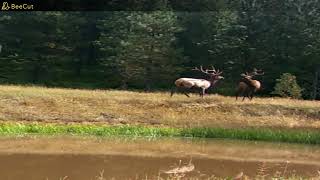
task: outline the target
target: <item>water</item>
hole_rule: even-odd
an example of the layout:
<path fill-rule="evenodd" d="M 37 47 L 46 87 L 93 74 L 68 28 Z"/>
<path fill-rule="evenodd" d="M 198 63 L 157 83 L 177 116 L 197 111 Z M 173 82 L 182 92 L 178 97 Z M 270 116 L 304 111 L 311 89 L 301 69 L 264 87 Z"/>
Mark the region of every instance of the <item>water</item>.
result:
<path fill-rule="evenodd" d="M 165 172 L 176 167 L 180 163 L 180 167 L 190 163 L 194 165 L 195 169 L 189 173 L 185 173 L 186 177 L 195 177 L 198 179 L 204 179 L 212 176 L 221 177 L 232 177 L 241 172 L 249 176 L 255 176 L 263 171 L 263 175 L 274 175 L 278 170 L 281 175 L 290 175 L 294 174 L 307 177 L 312 177 L 317 175 L 317 171 L 320 170 L 320 146 L 315 146 L 296 144 L 266 143 L 258 142 L 238 141 L 205 139 L 207 140 L 191 139 L 155 139 L 137 138 L 139 139 L 125 138 L 63 137 L 29 137 L 16 138 L 8 137 L 0 137 L 0 179 L 3 180 L 32 180 L 57 180 L 65 178 L 65 180 L 93 180 L 103 176 L 106 179 L 114 178 L 117 179 L 155 179 L 159 177 L 167 178 L 168 176 Z"/>

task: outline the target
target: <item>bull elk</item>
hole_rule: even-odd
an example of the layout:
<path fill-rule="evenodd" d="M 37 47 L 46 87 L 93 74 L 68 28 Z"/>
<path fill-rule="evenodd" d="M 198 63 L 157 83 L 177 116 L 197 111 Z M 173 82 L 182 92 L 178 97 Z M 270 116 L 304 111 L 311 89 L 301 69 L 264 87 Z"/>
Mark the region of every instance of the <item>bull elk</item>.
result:
<path fill-rule="evenodd" d="M 183 90 L 185 95 L 188 97 L 190 97 L 186 91 L 187 90 L 193 88 L 200 89 L 200 95 L 203 99 L 204 94 L 205 96 L 205 91 L 210 87 L 214 87 L 214 86 L 219 80 L 224 78 L 223 76 L 219 76 L 222 74 L 222 71 L 218 70 L 216 71 L 214 67 L 212 65 L 212 69 L 208 69 L 204 70 L 202 66 L 200 66 L 200 69 L 196 67 L 191 70 L 199 71 L 209 76 L 208 80 L 204 79 L 186 78 L 180 78 L 178 79 L 174 82 L 175 86 L 172 90 L 171 93 L 171 98 L 177 90 Z"/>
<path fill-rule="evenodd" d="M 249 73 L 248 72 L 244 73 L 241 74 L 242 78 L 239 83 L 238 86 L 238 88 L 236 94 L 236 100 L 237 100 L 239 95 L 244 97 L 243 98 L 242 101 L 247 97 L 248 99 L 252 100 L 254 93 L 261 89 L 261 84 L 258 80 L 254 80 L 253 77 L 257 75 L 262 75 L 265 73 L 261 70 L 257 70 L 255 67 L 253 70 L 253 72 Z"/>

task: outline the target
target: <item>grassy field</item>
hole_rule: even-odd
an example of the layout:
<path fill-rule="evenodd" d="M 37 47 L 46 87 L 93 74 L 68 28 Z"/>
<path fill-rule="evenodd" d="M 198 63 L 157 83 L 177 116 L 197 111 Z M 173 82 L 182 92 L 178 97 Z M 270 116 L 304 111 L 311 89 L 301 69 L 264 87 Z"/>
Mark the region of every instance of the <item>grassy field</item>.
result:
<path fill-rule="evenodd" d="M 230 128 L 267 127 L 303 129 L 318 129 L 320 126 L 320 102 L 314 101 L 308 101 L 277 98 L 256 98 L 251 101 L 235 101 L 235 97 L 228 97 L 217 95 L 209 95 L 202 99 L 197 95 L 193 95 L 189 98 L 183 95 L 175 95 L 171 99 L 169 93 L 148 93 L 112 90 L 88 90 L 66 89 L 35 87 L 15 86 L 0 86 L 0 120 L 4 122 L 11 122 L 15 121 L 24 122 L 35 122 L 58 123 L 107 124 L 116 125 L 120 124 L 139 125 L 149 125 L 158 127 L 193 128 L 201 127 L 212 128 Z"/>
<path fill-rule="evenodd" d="M 257 128 L 259 129 L 249 128 L 179 128 L 157 127 L 148 127 L 127 125 L 115 126 L 80 124 L 63 125 L 59 124 L 28 123 L 23 124 L 19 123 L 4 123 L 0 125 L 0 134 L 5 135 L 24 135 L 31 134 L 54 135 L 64 134 L 98 136 L 119 136 L 140 137 L 144 136 L 151 137 L 186 137 L 209 138 L 223 138 L 227 139 L 250 140 L 270 141 L 295 143 L 314 144 L 320 144 L 320 132 L 315 130 L 309 131 L 301 130 L 279 129 Z"/>

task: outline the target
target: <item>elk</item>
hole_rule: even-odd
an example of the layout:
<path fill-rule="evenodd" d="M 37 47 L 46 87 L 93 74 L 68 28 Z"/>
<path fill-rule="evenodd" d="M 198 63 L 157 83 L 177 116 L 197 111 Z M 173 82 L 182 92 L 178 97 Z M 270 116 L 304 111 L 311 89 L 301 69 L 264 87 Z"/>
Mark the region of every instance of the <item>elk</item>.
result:
<path fill-rule="evenodd" d="M 216 71 L 214 67 L 212 65 L 212 69 L 208 69 L 204 70 L 202 66 L 200 66 L 200 69 L 196 67 L 191 70 L 198 71 L 199 71 L 209 76 L 208 80 L 204 79 L 186 78 L 180 78 L 178 79 L 174 82 L 175 86 L 172 90 L 171 93 L 171 98 L 177 90 L 183 90 L 183 93 L 188 97 L 190 97 L 186 91 L 186 90 L 194 88 L 196 89 L 200 89 L 200 95 L 203 99 L 204 94 L 205 96 L 205 91 L 210 87 L 214 87 L 214 86 L 219 80 L 224 78 L 223 76 L 219 76 L 222 74 L 222 71 L 218 70 Z"/>
<path fill-rule="evenodd" d="M 236 94 L 236 100 L 237 100 L 239 95 L 243 96 L 242 102 L 245 98 L 246 97 L 251 100 L 252 100 L 254 93 L 261 89 L 261 84 L 258 80 L 254 80 L 253 77 L 257 75 L 262 75 L 265 73 L 261 70 L 257 70 L 255 67 L 253 70 L 253 72 L 249 73 L 248 72 L 244 73 L 241 74 L 242 78 L 239 83 L 238 86 L 238 88 Z"/>

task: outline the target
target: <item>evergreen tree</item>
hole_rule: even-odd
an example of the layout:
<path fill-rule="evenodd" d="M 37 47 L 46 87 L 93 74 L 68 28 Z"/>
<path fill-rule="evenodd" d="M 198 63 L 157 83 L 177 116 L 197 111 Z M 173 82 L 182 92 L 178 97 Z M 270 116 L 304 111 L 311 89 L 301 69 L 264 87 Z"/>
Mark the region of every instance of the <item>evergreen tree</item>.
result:
<path fill-rule="evenodd" d="M 128 81 L 132 82 L 132 86 L 143 87 L 148 90 L 157 87 L 168 87 L 168 85 L 179 72 L 179 65 L 181 57 L 180 51 L 174 47 L 175 35 L 180 29 L 176 21 L 176 17 L 174 13 L 169 11 L 154 11 L 152 12 L 114 12 L 111 20 L 109 19 L 103 21 L 103 27 L 111 27 L 111 31 L 102 33 L 99 43 L 104 48 L 100 49 L 105 52 L 106 56 L 101 60 L 108 66 L 112 66 L 116 68 L 121 80 L 121 86 L 125 88 L 128 86 Z"/>
<path fill-rule="evenodd" d="M 293 75 L 289 73 L 285 73 L 281 75 L 280 79 L 275 80 L 277 81 L 274 90 L 272 93 L 278 95 L 282 97 L 301 98 L 302 95 L 301 94 L 302 90 L 296 81 L 296 77 Z"/>

